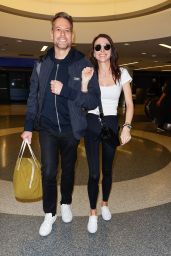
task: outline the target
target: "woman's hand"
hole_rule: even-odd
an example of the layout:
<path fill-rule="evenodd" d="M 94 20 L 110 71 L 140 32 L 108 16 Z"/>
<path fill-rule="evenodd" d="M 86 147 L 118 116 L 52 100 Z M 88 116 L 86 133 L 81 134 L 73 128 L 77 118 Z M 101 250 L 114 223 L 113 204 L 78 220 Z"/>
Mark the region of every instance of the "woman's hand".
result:
<path fill-rule="evenodd" d="M 83 69 L 82 72 L 82 85 L 81 90 L 84 92 L 88 91 L 88 84 L 93 75 L 94 71 L 95 70 L 91 67 L 87 67 Z"/>
<path fill-rule="evenodd" d="M 124 126 L 122 130 L 120 138 L 121 138 L 121 145 L 123 145 L 127 143 L 131 140 L 130 128 L 129 128 L 126 126 Z"/>
<path fill-rule="evenodd" d="M 57 94 L 55 95 L 60 95 L 61 91 L 63 87 L 63 84 L 59 81 L 55 80 L 51 80 L 50 85 L 51 83 L 51 89 L 52 93 Z"/>
<path fill-rule="evenodd" d="M 82 81 L 83 85 L 84 83 L 88 83 L 92 77 L 94 72 L 94 69 L 91 67 L 87 67 L 83 69 L 82 72 Z"/>

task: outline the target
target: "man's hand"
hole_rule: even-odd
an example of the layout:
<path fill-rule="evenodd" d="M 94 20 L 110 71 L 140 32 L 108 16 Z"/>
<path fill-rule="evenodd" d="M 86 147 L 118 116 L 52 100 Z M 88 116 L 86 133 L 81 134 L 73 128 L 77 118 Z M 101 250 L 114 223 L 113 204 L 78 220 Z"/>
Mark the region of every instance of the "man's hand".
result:
<path fill-rule="evenodd" d="M 24 140 L 27 140 L 29 144 L 31 144 L 32 134 L 33 133 L 29 131 L 25 131 L 21 134 L 21 138 Z"/>
<path fill-rule="evenodd" d="M 51 89 L 52 93 L 57 94 L 55 95 L 60 95 L 63 85 L 60 81 L 55 80 L 51 80 L 50 85 L 51 83 Z"/>

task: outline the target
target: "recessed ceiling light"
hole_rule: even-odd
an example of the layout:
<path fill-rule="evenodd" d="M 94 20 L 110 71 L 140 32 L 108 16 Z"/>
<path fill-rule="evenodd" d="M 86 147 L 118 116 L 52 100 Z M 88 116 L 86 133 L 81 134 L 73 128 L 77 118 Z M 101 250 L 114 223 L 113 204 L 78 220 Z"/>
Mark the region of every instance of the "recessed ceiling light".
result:
<path fill-rule="evenodd" d="M 139 70 L 150 69 L 162 67 L 171 66 L 170 63 L 169 65 L 165 65 L 157 66 L 152 66 L 141 68 L 136 69 L 134 70 Z"/>
<path fill-rule="evenodd" d="M 40 51 L 45 51 L 48 47 L 49 46 L 43 46 Z"/>
<path fill-rule="evenodd" d="M 19 39 L 15 41 L 19 42 L 18 43 L 24 42 L 23 41 Z"/>
<path fill-rule="evenodd" d="M 144 55 L 148 54 L 145 52 L 140 53 L 143 55 Z"/>
<path fill-rule="evenodd" d="M 152 57 L 156 57 L 158 55 L 154 54 L 153 53 Z"/>
<path fill-rule="evenodd" d="M 160 62 L 158 60 L 154 60 L 154 62 Z"/>
<path fill-rule="evenodd" d="M 171 46 L 166 44 L 159 44 L 160 46 L 165 47 L 171 49 Z"/>
<path fill-rule="evenodd" d="M 122 64 L 119 66 L 124 66 L 131 65 L 139 63 L 140 62 L 133 62 L 129 63 Z"/>
<path fill-rule="evenodd" d="M 130 45 L 130 43 L 124 43 L 125 47 L 126 46 Z"/>

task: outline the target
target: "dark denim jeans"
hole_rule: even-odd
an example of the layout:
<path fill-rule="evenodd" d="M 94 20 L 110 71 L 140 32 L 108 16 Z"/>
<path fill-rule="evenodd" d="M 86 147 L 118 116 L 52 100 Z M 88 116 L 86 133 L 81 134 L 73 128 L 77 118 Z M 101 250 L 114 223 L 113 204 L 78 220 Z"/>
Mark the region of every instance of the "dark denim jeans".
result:
<path fill-rule="evenodd" d="M 56 214 L 57 200 L 57 172 L 59 161 L 59 155 L 61 158 L 61 167 L 62 171 L 61 178 L 61 204 L 71 204 L 72 200 L 72 195 L 74 183 L 74 175 L 75 165 L 77 157 L 77 149 L 79 141 L 75 139 L 71 132 L 60 134 L 56 134 L 52 132 L 41 130 L 39 134 L 39 138 L 41 150 L 42 175 L 43 195 L 43 209 L 45 213 L 51 213 L 54 215 Z"/>

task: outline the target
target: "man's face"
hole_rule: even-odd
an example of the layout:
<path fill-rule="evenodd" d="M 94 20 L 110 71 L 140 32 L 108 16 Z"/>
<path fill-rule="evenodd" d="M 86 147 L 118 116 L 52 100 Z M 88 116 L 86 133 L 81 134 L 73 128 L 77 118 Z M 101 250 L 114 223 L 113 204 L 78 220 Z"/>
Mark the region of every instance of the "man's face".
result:
<path fill-rule="evenodd" d="M 54 46 L 59 49 L 67 50 L 71 48 L 72 43 L 73 39 L 73 35 L 69 21 L 63 18 L 57 18 L 53 24 L 53 28 L 51 33 L 53 42 L 54 42 Z"/>

